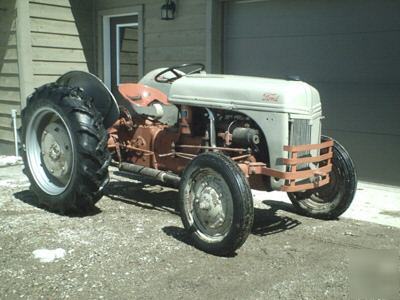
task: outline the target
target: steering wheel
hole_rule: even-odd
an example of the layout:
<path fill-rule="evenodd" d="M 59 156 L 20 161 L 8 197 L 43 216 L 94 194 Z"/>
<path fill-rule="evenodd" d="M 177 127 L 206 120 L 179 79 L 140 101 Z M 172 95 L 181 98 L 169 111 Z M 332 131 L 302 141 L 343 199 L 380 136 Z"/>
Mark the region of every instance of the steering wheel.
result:
<path fill-rule="evenodd" d="M 171 83 L 176 80 L 184 76 L 189 75 L 203 71 L 205 69 L 205 65 L 201 63 L 193 63 L 189 64 L 183 64 L 169 67 L 166 69 L 158 73 L 154 78 L 155 81 L 161 83 Z M 188 67 L 197 67 L 192 70 L 186 73 L 180 72 L 176 72 L 183 68 L 187 68 Z M 169 72 L 173 72 L 174 77 L 170 78 L 166 78 L 161 76 Z"/>

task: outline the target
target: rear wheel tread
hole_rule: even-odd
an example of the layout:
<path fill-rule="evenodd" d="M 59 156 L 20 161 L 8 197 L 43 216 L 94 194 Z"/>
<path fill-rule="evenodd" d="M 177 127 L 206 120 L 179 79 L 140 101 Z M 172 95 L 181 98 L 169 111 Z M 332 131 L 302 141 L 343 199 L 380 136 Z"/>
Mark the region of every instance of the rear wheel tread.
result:
<path fill-rule="evenodd" d="M 71 126 L 71 133 L 75 138 L 75 156 L 79 163 L 76 164 L 76 177 L 71 184 L 73 186 L 69 191 L 55 196 L 51 196 L 42 191 L 35 181 L 29 169 L 25 151 L 21 151 L 25 164 L 25 171 L 31 182 L 31 188 L 38 197 L 39 202 L 53 211 L 63 214 L 76 212 L 85 213 L 92 209 L 94 205 L 100 198 L 101 191 L 99 191 L 108 180 L 108 168 L 110 161 L 110 155 L 107 149 L 107 144 L 103 142 L 107 140 L 107 133 L 102 124 L 102 117 L 92 104 L 93 100 L 86 96 L 82 89 L 64 86 L 59 85 L 55 83 L 51 83 L 38 88 L 28 99 L 28 105 L 21 111 L 22 121 L 22 139 L 25 143 L 26 127 L 28 124 L 30 114 L 39 107 L 45 105 L 57 107 L 63 112 Z M 86 134 L 91 138 L 83 138 Z M 86 145 L 81 144 L 85 140 Z"/>

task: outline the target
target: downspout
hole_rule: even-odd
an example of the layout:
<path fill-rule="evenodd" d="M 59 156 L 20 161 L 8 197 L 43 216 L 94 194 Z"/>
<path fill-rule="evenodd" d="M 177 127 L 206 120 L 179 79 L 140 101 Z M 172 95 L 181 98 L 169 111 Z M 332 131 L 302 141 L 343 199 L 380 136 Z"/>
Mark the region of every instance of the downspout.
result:
<path fill-rule="evenodd" d="M 14 136 L 15 152 L 15 156 L 19 156 L 18 138 L 17 127 L 17 111 L 16 109 L 12 109 L 11 112 L 12 121 L 13 125 Z"/>

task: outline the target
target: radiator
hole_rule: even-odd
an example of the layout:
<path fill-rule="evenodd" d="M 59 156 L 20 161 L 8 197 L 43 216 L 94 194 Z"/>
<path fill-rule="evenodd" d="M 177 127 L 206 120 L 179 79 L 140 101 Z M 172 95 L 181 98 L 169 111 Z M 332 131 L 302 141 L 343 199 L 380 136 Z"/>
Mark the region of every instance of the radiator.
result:
<path fill-rule="evenodd" d="M 310 125 L 310 120 L 302 119 L 294 119 L 291 123 L 290 132 L 290 145 L 298 145 L 311 144 L 312 125 Z"/>
<path fill-rule="evenodd" d="M 310 125 L 310 120 L 304 119 L 294 119 L 290 124 L 290 145 L 294 146 L 299 145 L 311 144 L 312 136 L 312 125 Z M 298 157 L 307 157 L 311 155 L 310 151 L 298 152 Z M 297 167 L 298 170 L 308 169 L 310 164 L 299 164 Z"/>

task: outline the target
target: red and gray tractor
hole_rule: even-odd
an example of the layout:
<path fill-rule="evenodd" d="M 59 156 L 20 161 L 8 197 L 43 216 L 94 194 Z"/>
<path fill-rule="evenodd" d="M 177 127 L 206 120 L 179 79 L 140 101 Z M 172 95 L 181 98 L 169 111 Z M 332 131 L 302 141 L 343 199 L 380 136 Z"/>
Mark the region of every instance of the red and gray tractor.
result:
<path fill-rule="evenodd" d="M 219 255 L 228 255 L 240 247 L 246 240 L 252 228 L 254 216 L 252 189 L 286 192 L 296 209 L 304 215 L 322 219 L 338 218 L 350 205 L 355 194 L 357 181 L 353 163 L 346 149 L 335 140 L 321 134 L 322 109 L 318 91 L 303 81 L 214 74 L 206 74 L 203 64 L 185 64 L 151 71 L 137 83 L 119 84 L 119 95 L 113 95 L 100 79 L 90 73 L 75 71 L 66 73 L 55 82 L 40 86 L 27 100 L 27 104 L 22 113 L 22 141 L 25 172 L 40 203 L 49 209 L 63 214 L 88 211 L 101 199 L 103 190 L 109 181 L 108 166 L 113 165 L 125 174 L 133 174 L 156 179 L 162 183 L 179 189 L 179 205 L 182 222 L 196 248 Z"/>

